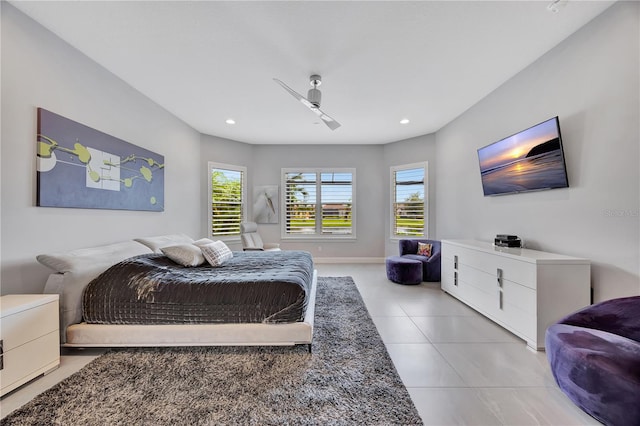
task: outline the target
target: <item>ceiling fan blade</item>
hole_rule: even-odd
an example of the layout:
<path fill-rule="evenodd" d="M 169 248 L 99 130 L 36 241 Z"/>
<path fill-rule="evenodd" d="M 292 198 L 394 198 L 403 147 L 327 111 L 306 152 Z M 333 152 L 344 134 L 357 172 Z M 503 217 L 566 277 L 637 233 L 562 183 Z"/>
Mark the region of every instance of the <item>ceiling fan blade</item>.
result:
<path fill-rule="evenodd" d="M 294 97 L 300 101 L 304 104 L 309 107 L 311 105 L 308 100 L 298 93 L 292 89 L 290 87 L 280 80 L 276 78 L 272 79 L 279 84 L 281 86 Z"/>
<path fill-rule="evenodd" d="M 322 120 L 331 130 L 335 130 L 341 126 L 341 124 L 336 121 L 318 108 L 314 107 L 315 108 L 311 108 L 313 112 L 317 114 Z"/>
<path fill-rule="evenodd" d="M 303 96 L 295 91 L 283 82 L 276 78 L 272 79 L 281 86 L 295 98 L 321 118 L 324 123 L 332 130 L 338 129 L 341 125 L 335 120 L 323 112 L 318 107 Z"/>

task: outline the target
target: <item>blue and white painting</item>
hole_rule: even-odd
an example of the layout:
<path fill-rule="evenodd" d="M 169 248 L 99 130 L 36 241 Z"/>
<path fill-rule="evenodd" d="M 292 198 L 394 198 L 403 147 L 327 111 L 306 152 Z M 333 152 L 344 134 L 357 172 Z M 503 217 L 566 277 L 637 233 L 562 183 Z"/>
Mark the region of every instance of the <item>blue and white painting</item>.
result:
<path fill-rule="evenodd" d="M 37 206 L 46 207 L 59 207 L 156 211 L 164 211 L 164 157 L 160 155 L 38 107 L 37 154 Z"/>

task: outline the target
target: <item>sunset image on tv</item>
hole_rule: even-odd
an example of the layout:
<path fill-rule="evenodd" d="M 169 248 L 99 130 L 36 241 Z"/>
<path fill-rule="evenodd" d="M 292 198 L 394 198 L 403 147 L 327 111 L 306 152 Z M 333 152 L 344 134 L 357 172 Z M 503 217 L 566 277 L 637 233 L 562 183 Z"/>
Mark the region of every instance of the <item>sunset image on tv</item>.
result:
<path fill-rule="evenodd" d="M 565 187 L 568 185 L 557 117 L 551 119 L 478 150 L 484 195 L 490 195 Z"/>

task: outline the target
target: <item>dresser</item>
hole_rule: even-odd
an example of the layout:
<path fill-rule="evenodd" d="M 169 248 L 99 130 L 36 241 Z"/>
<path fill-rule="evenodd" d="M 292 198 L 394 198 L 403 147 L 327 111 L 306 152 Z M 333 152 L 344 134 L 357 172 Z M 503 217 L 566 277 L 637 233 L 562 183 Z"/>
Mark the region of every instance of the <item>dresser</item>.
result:
<path fill-rule="evenodd" d="M 530 348 L 543 351 L 545 331 L 552 324 L 569 313 L 589 305 L 591 300 L 590 277 L 590 260 L 528 249 L 495 247 L 490 243 L 472 240 L 442 240 L 442 289 L 511 332 L 525 340 Z"/>
<path fill-rule="evenodd" d="M 58 367 L 60 362 L 59 341 L 59 295 L 51 295 L 31 294 L 29 295 L 7 295 L 0 297 L 0 381 L 1 387 L 0 396 L 15 389 L 21 385 L 44 373 L 45 374 Z"/>

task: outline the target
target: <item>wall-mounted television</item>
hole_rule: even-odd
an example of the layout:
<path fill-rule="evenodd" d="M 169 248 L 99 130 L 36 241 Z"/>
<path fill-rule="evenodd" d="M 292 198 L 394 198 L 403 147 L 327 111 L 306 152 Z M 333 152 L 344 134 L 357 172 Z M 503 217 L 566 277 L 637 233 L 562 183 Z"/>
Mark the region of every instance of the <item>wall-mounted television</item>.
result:
<path fill-rule="evenodd" d="M 478 155 L 484 196 L 490 196 L 548 189 L 569 187 L 568 182 L 558 116 L 552 118 L 484 147 L 478 149 Z"/>

